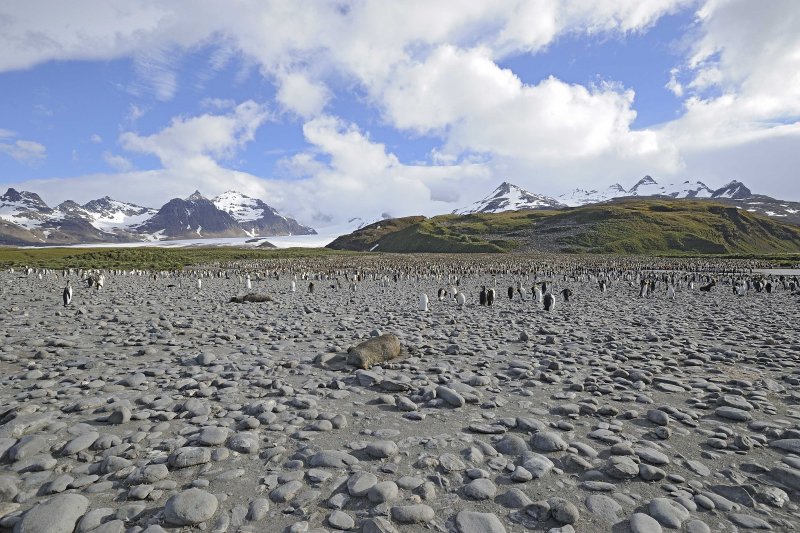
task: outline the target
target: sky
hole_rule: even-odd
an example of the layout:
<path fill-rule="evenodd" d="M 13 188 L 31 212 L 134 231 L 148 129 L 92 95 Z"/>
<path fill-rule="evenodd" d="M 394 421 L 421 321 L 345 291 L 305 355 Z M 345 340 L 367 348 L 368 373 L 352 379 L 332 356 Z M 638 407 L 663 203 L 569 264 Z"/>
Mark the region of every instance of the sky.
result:
<path fill-rule="evenodd" d="M 0 7 L 0 186 L 35 191 L 52 206 L 68 199 L 83 202 L 104 196 L 154 207 L 197 190 L 210 197 L 230 189 L 255 197 L 313 227 L 326 227 L 354 218 L 446 213 L 485 196 L 504 180 L 534 192 L 556 196 L 576 188 L 604 188 L 616 181 L 628 188 L 647 173 L 662 183 L 701 180 L 713 189 L 739 179 L 755 192 L 798 201 L 800 192 L 800 3 L 795 0 L 516 0 L 296 1 L 245 0 L 7 0 Z"/>

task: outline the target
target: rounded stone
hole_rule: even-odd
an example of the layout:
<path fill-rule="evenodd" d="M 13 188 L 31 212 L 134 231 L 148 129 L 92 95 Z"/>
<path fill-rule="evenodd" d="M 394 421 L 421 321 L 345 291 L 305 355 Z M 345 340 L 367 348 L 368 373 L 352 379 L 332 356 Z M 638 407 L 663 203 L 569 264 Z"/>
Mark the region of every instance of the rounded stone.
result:
<path fill-rule="evenodd" d="M 564 498 L 554 497 L 547 500 L 550 507 L 550 513 L 553 519 L 562 524 L 572 524 L 578 521 L 580 514 L 576 506 Z"/>
<path fill-rule="evenodd" d="M 567 443 L 556 433 L 544 431 L 545 432 L 539 432 L 534 435 L 531 442 L 534 449 L 545 452 L 553 452 L 566 450 L 568 447 Z"/>
<path fill-rule="evenodd" d="M 496 495 L 497 488 L 491 480 L 483 478 L 479 478 L 472 481 L 464 486 L 464 494 L 471 499 L 480 500 L 484 500 L 492 498 Z"/>
<path fill-rule="evenodd" d="M 76 494 L 59 494 L 35 506 L 28 511 L 17 524 L 14 529 L 14 533 L 72 533 L 75 528 L 77 522 L 89 507 L 89 501 L 86 497 Z"/>
<path fill-rule="evenodd" d="M 412 504 L 414 505 L 397 506 L 393 506 L 390 511 L 393 520 L 397 522 L 406 524 L 415 523 L 424 523 L 431 522 L 435 517 L 435 512 L 430 506 L 423 504 Z"/>
<path fill-rule="evenodd" d="M 196 525 L 205 522 L 214 516 L 218 507 L 218 499 L 213 495 L 200 489 L 193 488 L 181 492 L 168 499 L 165 505 L 164 514 L 166 522 L 176 525 Z"/>
<path fill-rule="evenodd" d="M 634 513 L 630 518 L 630 526 L 632 533 L 662 533 L 662 527 L 656 519 L 644 513 Z"/>
<path fill-rule="evenodd" d="M 461 511 L 456 516 L 455 522 L 459 533 L 505 533 L 506 529 L 496 515 L 489 513 L 483 513 L 467 511 Z"/>

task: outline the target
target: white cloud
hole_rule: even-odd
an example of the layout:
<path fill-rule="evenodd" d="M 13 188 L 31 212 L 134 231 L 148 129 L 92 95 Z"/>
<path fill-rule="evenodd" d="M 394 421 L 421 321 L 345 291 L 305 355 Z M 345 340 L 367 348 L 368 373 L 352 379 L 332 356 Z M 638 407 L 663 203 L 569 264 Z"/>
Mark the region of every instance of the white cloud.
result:
<path fill-rule="evenodd" d="M 103 154 L 103 158 L 106 163 L 111 167 L 117 170 L 122 171 L 130 171 L 133 167 L 131 161 L 123 156 L 114 154 L 110 152 L 106 151 Z"/>
<path fill-rule="evenodd" d="M 222 115 L 205 114 L 194 117 L 178 117 L 173 119 L 169 126 L 157 133 L 145 137 L 132 132 L 123 133 L 119 139 L 122 147 L 129 151 L 152 154 L 158 157 L 166 168 L 184 167 L 189 168 L 216 165 L 216 161 L 231 158 L 246 144 L 254 139 L 256 130 L 269 117 L 264 107 L 252 101 L 247 101 L 236 106 L 230 113 Z"/>
<path fill-rule="evenodd" d="M 272 182 L 222 167 L 248 144 L 269 115 L 264 105 L 208 99 L 201 104 L 209 113 L 194 117 L 178 117 L 158 133 L 146 135 L 132 130 L 146 109 L 132 104 L 119 142 L 125 150 L 156 155 L 164 168 L 153 172 L 125 172 L 117 178 L 99 175 L 91 179 L 127 179 L 183 196 L 195 188 L 240 187 L 310 221 L 384 211 L 400 214 L 450 209 L 446 203 L 472 201 L 504 178 L 552 195 L 578 183 L 602 184 L 646 173 L 703 178 L 714 163 L 727 170 L 743 169 L 738 178 L 758 177 L 765 186 L 796 179 L 794 171 L 781 163 L 769 177 L 746 163 L 760 148 L 783 161 L 795 161 L 800 95 L 800 2 L 775 0 L 767 4 L 743 0 L 595 0 L 483 0 L 318 2 L 314 0 L 251 3 L 223 10 L 213 1 L 135 2 L 78 0 L 69 4 L 33 0 L 0 5 L 0 72 L 27 68 L 49 60 L 133 58 L 138 81 L 133 88 L 167 101 L 180 89 L 176 66 L 185 54 L 206 47 L 212 50 L 211 69 L 221 69 L 235 56 L 249 69 L 254 65 L 277 89 L 275 106 L 306 122 L 303 130 L 309 149 L 284 160 L 281 169 L 294 179 Z M 583 86 L 548 77 L 528 83 L 498 65 L 499 59 L 519 53 L 541 53 L 560 37 L 587 35 L 616 37 L 649 29 L 660 17 L 688 6 L 699 6 L 696 23 L 687 33 L 688 55 L 661 83 L 683 102 L 683 115 L 658 127 L 635 129 L 636 88 L 613 85 Z M 382 114 L 385 124 L 407 134 L 441 139 L 427 163 L 406 165 L 360 127 L 324 114 L 341 88 L 365 97 L 361 100 Z M 6 154 L 17 143 L 4 142 Z"/>
<path fill-rule="evenodd" d="M 690 150 L 696 150 L 705 146 L 736 145 L 762 139 L 766 136 L 782 137 L 794 133 L 800 111 L 800 31 L 800 3 L 790 0 L 776 0 L 765 4 L 740 0 L 709 0 L 698 12 L 698 35 L 692 46 L 686 63 L 688 96 L 685 103 L 685 114 L 665 128 Z"/>
<path fill-rule="evenodd" d="M 344 221 L 357 216 L 378 218 L 384 211 L 398 217 L 416 214 L 436 214 L 450 209 L 450 202 L 466 193 L 468 197 L 491 180 L 490 168 L 481 164 L 425 165 L 405 165 L 382 144 L 373 141 L 355 125 L 330 116 L 321 116 L 306 123 L 303 128 L 304 136 L 314 149 L 294 156 L 284 161 L 285 167 L 299 179 L 272 182 L 271 188 L 284 190 L 284 198 L 278 205 L 312 223 L 328 220 Z"/>
<path fill-rule="evenodd" d="M 27 140 L 15 140 L 17 141 L 0 142 L 0 152 L 9 156 L 21 163 L 33 166 L 43 161 L 46 157 L 46 147 L 38 142 Z M 4 129 L 2 133 L 12 133 Z M 7 137 L 11 135 L 4 135 Z"/>
<path fill-rule="evenodd" d="M 301 73 L 291 73 L 280 76 L 280 86 L 276 98 L 283 108 L 305 118 L 313 117 L 322 111 L 330 97 L 330 92 L 324 84 L 309 80 L 307 76 Z"/>
<path fill-rule="evenodd" d="M 102 138 L 99 134 L 95 133 L 90 136 L 90 141 L 93 143 L 97 144 L 102 143 L 103 139 Z"/>
<path fill-rule="evenodd" d="M 662 142 L 655 131 L 634 131 L 631 126 L 636 114 L 633 108 L 634 91 L 608 85 L 591 88 L 568 84 L 550 76 L 536 85 L 524 85 L 512 71 L 498 68 L 485 49 L 461 50 L 446 45 L 435 51 L 425 62 L 398 69 L 391 84 L 381 96 L 388 120 L 398 127 L 421 133 L 437 133 L 446 139 L 444 150 L 437 152 L 437 157 L 452 160 L 466 153 L 483 153 L 495 159 L 517 159 L 529 167 L 533 164 L 551 165 L 553 161 L 584 165 L 587 159 L 612 155 L 621 160 L 648 158 L 658 171 L 674 168 L 677 162 L 671 149 Z"/>

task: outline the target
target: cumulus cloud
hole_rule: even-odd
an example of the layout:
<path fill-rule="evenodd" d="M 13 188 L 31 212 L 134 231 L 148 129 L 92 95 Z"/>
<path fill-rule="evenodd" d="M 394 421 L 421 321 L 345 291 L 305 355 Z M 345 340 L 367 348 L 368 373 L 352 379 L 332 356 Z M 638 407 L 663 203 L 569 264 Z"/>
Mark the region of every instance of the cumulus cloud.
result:
<path fill-rule="evenodd" d="M 308 118 L 317 115 L 322 111 L 330 97 L 330 92 L 324 84 L 309 80 L 305 74 L 299 73 L 291 73 L 280 76 L 280 86 L 276 98 L 285 110 L 295 113 L 301 117 Z"/>
<path fill-rule="evenodd" d="M 145 108 L 132 104 L 119 141 L 124 150 L 158 156 L 163 169 L 145 172 L 124 171 L 113 181 L 131 180 L 134 195 L 145 185 L 168 194 L 186 194 L 197 187 L 211 195 L 218 188 L 236 188 L 263 197 L 308 223 L 386 211 L 396 214 L 441 212 L 482 196 L 502 178 L 553 195 L 574 184 L 614 181 L 646 173 L 704 179 L 730 172 L 724 179 L 764 175 L 747 163 L 763 152 L 786 161 L 795 161 L 800 95 L 800 4 L 791 0 L 776 0 L 768 6 L 745 0 L 595 0 L 466 0 L 387 2 L 372 0 L 339 3 L 310 1 L 253 3 L 221 12 L 217 1 L 192 0 L 126 2 L 79 0 L 69 4 L 36 0 L 0 5 L 0 72 L 28 68 L 48 60 L 132 58 L 139 90 L 168 101 L 181 89 L 175 67 L 183 54 L 205 47 L 212 48 L 212 68 L 222 68 L 234 55 L 256 68 L 277 90 L 270 107 L 301 123 L 308 148 L 280 162 L 281 179 L 266 179 L 224 168 L 270 116 L 266 105 L 207 99 L 201 104 L 208 114 L 176 117 L 160 131 L 148 135 L 133 130 Z M 688 30 L 686 55 L 661 83 L 683 104 L 681 116 L 657 127 L 636 129 L 636 88 L 616 84 L 580 85 L 549 76 L 527 83 L 498 64 L 501 58 L 524 53 L 542 53 L 559 38 L 574 35 L 615 36 L 646 31 L 664 15 L 697 7 L 696 23 Z M 354 91 L 391 127 L 409 136 L 425 136 L 438 142 L 427 163 L 406 164 L 360 126 L 330 115 L 337 88 Z M 786 165 L 777 165 L 775 173 L 760 180 L 770 186 L 796 178 Z M 21 149 L 0 136 L 4 152 Z M 99 174 L 86 180 L 113 179 Z M 89 25 L 83 13 L 93 14 Z"/>
<path fill-rule="evenodd" d="M 797 134 L 797 118 L 800 114 L 800 31 L 800 4 L 791 0 L 777 0 L 766 5 L 740 0 L 708 1 L 698 12 L 699 30 L 684 66 L 687 93 L 684 115 L 665 128 L 689 150 L 718 147 L 722 145 L 737 145 L 771 136 L 780 137 Z"/>
<path fill-rule="evenodd" d="M 252 101 L 247 101 L 238 105 L 227 114 L 205 114 L 193 117 L 177 117 L 165 128 L 159 132 L 148 136 L 143 136 L 133 132 L 124 132 L 118 141 L 125 150 L 156 155 L 165 167 L 170 168 L 186 167 L 195 168 L 207 165 L 216 165 L 217 161 L 231 158 L 246 144 L 252 141 L 259 126 L 267 120 L 268 114 L 263 106 Z"/>
<path fill-rule="evenodd" d="M 661 151 L 657 134 L 651 131 L 632 131 L 631 124 L 637 114 L 633 109 L 634 91 L 608 85 L 591 88 L 562 82 L 552 76 L 535 85 L 524 85 L 512 71 L 499 68 L 484 49 L 460 50 L 445 45 L 432 54 L 426 62 L 410 65 L 396 73 L 395 82 L 386 89 L 382 98 L 386 105 L 386 114 L 394 125 L 421 133 L 439 130 L 446 139 L 446 152 L 481 152 L 500 157 L 511 157 L 544 162 L 555 159 L 596 157 L 611 151 L 621 158 L 648 156 Z"/>
<path fill-rule="evenodd" d="M 490 168 L 481 164 L 425 165 L 405 165 L 381 143 L 373 141 L 355 125 L 331 116 L 320 116 L 306 123 L 303 128 L 304 136 L 313 149 L 284 160 L 284 167 L 298 179 L 287 181 L 271 181 L 270 188 L 280 189 L 284 200 L 279 202 L 284 208 L 302 218 L 317 223 L 329 220 L 343 221 L 353 217 L 380 218 L 381 212 L 388 212 L 395 216 L 405 216 L 413 214 L 437 214 L 450 208 L 449 202 L 460 197 L 464 184 L 489 183 L 491 179 Z"/>

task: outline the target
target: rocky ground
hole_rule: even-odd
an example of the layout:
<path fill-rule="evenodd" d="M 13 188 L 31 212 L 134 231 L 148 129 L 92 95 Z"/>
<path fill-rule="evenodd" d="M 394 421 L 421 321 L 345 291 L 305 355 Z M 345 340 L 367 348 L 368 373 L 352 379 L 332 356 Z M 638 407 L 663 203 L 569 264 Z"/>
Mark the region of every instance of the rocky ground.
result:
<path fill-rule="evenodd" d="M 226 300 L 245 291 L 239 279 L 205 278 L 199 291 L 194 281 L 108 275 L 102 291 L 90 290 L 76 280 L 73 305 L 61 307 L 61 274 L 42 278 L 5 272 L 0 275 L 0 530 L 24 532 L 254 531 L 472 532 L 573 531 L 792 531 L 800 528 L 800 369 L 800 299 L 782 290 L 736 298 L 728 287 L 718 286 L 710 293 L 681 289 L 674 300 L 637 297 L 638 288 L 615 282 L 604 295 L 594 282 L 569 283 L 574 299 L 547 313 L 530 301 L 508 300 L 505 289 L 512 279 L 498 278 L 498 299 L 492 308 L 477 306 L 478 287 L 491 281 L 487 275 L 463 280 L 467 306 L 434 298 L 441 281 L 362 282 L 354 293 L 319 280 L 312 295 L 301 280 L 292 294 L 287 279 L 254 282 L 253 292 L 273 294 L 274 302 L 235 304 Z M 371 370 L 333 369 L 324 362 L 372 335 L 391 332 L 400 336 L 408 357 Z M 430 312 L 417 311 L 418 293 L 431 295 Z"/>

